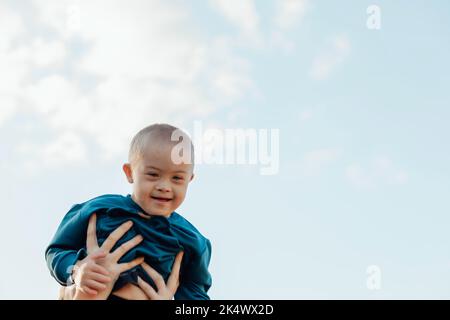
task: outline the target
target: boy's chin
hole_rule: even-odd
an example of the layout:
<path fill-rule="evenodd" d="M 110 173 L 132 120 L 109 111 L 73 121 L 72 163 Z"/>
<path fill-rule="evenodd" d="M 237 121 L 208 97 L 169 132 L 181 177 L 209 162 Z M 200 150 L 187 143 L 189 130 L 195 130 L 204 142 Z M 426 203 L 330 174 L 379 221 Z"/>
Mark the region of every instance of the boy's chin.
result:
<path fill-rule="evenodd" d="M 159 216 L 166 217 L 170 216 L 171 212 L 167 212 L 166 210 L 152 210 L 150 209 L 145 211 L 151 216 Z"/>

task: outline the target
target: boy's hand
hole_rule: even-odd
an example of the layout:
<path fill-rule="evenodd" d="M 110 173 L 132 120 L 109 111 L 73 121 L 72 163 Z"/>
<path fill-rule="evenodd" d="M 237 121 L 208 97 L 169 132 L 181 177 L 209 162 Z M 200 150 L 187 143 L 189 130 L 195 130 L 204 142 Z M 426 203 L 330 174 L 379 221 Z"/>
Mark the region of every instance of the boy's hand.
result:
<path fill-rule="evenodd" d="M 101 250 L 97 250 L 89 254 L 84 260 L 78 261 L 74 268 L 72 275 L 75 284 L 83 293 L 91 295 L 97 295 L 99 291 L 105 290 L 112 280 L 109 274 L 108 270 L 99 264 L 99 260 L 106 257 L 107 253 Z"/>

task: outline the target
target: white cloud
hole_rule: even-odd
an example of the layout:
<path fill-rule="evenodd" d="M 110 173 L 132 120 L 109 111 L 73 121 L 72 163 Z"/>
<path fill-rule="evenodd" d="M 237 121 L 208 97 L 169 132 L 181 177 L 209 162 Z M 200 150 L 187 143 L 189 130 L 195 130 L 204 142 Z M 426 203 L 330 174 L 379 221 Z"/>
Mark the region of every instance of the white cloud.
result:
<path fill-rule="evenodd" d="M 288 33 L 290 31 L 301 22 L 306 13 L 309 6 L 309 0 L 278 0 L 275 4 L 275 12 L 272 21 L 271 31 L 269 32 L 268 45 L 272 48 L 279 48 L 286 54 L 292 54 L 296 47 L 296 42 L 289 38 Z"/>
<path fill-rule="evenodd" d="M 15 151 L 20 154 L 24 160 L 24 167 L 30 173 L 37 173 L 41 168 L 59 167 L 67 165 L 73 165 L 82 164 L 87 162 L 87 150 L 85 144 L 77 133 L 69 131 L 63 133 L 54 140 L 42 145 L 27 141 L 18 144 Z"/>
<path fill-rule="evenodd" d="M 9 96 L 0 96 L 0 106 L 1 104 L 0 111 L 0 126 L 4 123 L 14 114 L 16 107 L 16 103 L 14 99 Z"/>
<path fill-rule="evenodd" d="M 29 100 L 30 105 L 35 108 L 36 111 L 43 114 L 50 114 L 50 116 L 55 112 L 69 108 L 69 105 L 77 99 L 79 94 L 74 86 L 65 78 L 59 75 L 51 75 L 40 80 L 35 84 L 31 85 L 26 88 L 26 95 Z"/>
<path fill-rule="evenodd" d="M 221 70 L 219 69 L 213 83 L 216 89 L 220 92 L 229 97 L 234 98 L 239 97 L 242 93 L 243 89 L 250 86 L 251 82 L 247 81 L 249 80 L 227 70 Z"/>
<path fill-rule="evenodd" d="M 18 100 L 24 97 L 24 85 L 30 81 L 31 76 L 34 67 L 41 67 L 54 66 L 61 63 L 64 59 L 66 52 L 64 43 L 60 41 L 46 41 L 39 37 L 32 40 L 27 44 L 24 44 L 24 38 L 27 34 L 24 25 L 22 17 L 3 4 L 0 4 L 0 30 L 3 30 L 2 36 L 0 40 L 0 68 L 1 72 L 0 77 L 0 126 L 4 123 L 16 113 L 19 106 Z"/>
<path fill-rule="evenodd" d="M 24 25 L 22 20 L 20 16 L 8 8 L 5 3 L 0 3 L 0 30 L 3 30 L 2 35 L 0 38 L 0 52 L 5 51 L 11 48 L 12 42 L 16 37 L 21 35 L 24 31 Z"/>
<path fill-rule="evenodd" d="M 296 25 L 304 16 L 307 10 L 308 4 L 308 0 L 278 0 L 276 6 L 277 6 L 276 13 L 274 20 L 275 25 L 281 30 L 286 30 L 290 29 Z"/>
<path fill-rule="evenodd" d="M 368 165 L 364 166 L 359 163 L 350 164 L 345 170 L 346 179 L 354 186 L 360 188 L 373 188 L 382 185 L 405 185 L 409 180 L 409 175 L 405 170 L 394 165 L 391 159 L 387 156 L 383 155 L 379 155 L 370 160 Z"/>
<path fill-rule="evenodd" d="M 67 53 L 66 48 L 64 42 L 60 41 L 44 41 L 43 39 L 39 38 L 34 40 L 31 48 L 32 52 L 31 58 L 33 63 L 38 67 L 42 67 L 55 66 L 60 65 L 63 61 Z"/>
<path fill-rule="evenodd" d="M 262 32 L 261 29 L 261 19 L 256 7 L 257 2 L 253 0 L 232 1 L 226 0 L 210 0 L 212 7 L 218 11 L 228 22 L 239 30 L 236 40 L 241 46 L 248 46 L 260 49 L 263 48 L 281 48 L 285 53 L 289 54 L 293 52 L 295 48 L 295 42 L 290 39 L 286 36 L 286 32 L 290 30 L 301 21 L 307 10 L 309 0 L 278 0 L 275 4 L 275 8 L 274 15 L 268 19 L 273 20 L 266 37 Z"/>
<path fill-rule="evenodd" d="M 19 101 L 22 105 L 21 111 L 39 114 L 43 127 L 50 127 L 57 135 L 72 132 L 100 146 L 105 157 L 111 157 L 125 154 L 131 137 L 140 128 L 154 122 L 169 122 L 179 126 L 185 125 L 194 119 L 203 118 L 216 109 L 239 98 L 253 87 L 248 62 L 238 57 L 233 51 L 234 43 L 220 38 L 210 42 L 194 31 L 193 22 L 185 9 L 165 1 L 109 1 L 107 6 L 102 0 L 96 0 L 74 4 L 69 1 L 37 1 L 33 2 L 39 29 L 26 31 L 20 27 L 25 16 L 11 12 L 0 23 L 6 31 L 0 52 L 0 101 L 5 107 L 0 110 L 0 125 L 17 111 Z M 54 74 L 34 72 L 42 67 L 65 65 L 65 69 Z M 75 38 L 78 44 L 77 55 L 68 54 L 67 47 Z M 20 47 L 11 48 L 11 43 L 26 32 Z M 39 33 L 41 29 L 53 35 L 50 40 Z M 69 28 L 73 19 L 78 23 L 78 28 Z M 55 147 L 52 154 L 63 150 Z"/>
<path fill-rule="evenodd" d="M 323 170 L 325 168 L 339 158 L 341 154 L 340 150 L 336 148 L 322 148 L 324 149 L 319 149 L 311 151 L 306 153 L 303 158 L 301 164 L 302 171 L 304 175 L 309 176 L 315 176 L 320 174 Z"/>
<path fill-rule="evenodd" d="M 71 163 L 80 163 L 86 160 L 86 148 L 83 142 L 80 137 L 76 134 L 72 132 L 65 132 L 54 141 L 44 147 L 42 151 L 42 156 L 45 164 L 49 166 L 60 165 Z"/>
<path fill-rule="evenodd" d="M 81 62 L 81 68 L 85 71 L 99 75 L 123 75 L 175 81 L 191 81 L 201 69 L 202 53 L 205 44 L 195 37 L 189 28 L 189 20 L 182 9 L 169 4 L 164 1 L 129 1 L 125 3 L 121 1 L 110 1 L 105 9 L 104 1 L 90 1 L 79 7 L 82 15 L 80 35 L 92 43 L 91 49 Z M 100 24 L 99 14 L 102 18 Z"/>
<path fill-rule="evenodd" d="M 313 111 L 309 109 L 305 109 L 307 110 L 302 110 L 299 114 L 299 118 L 300 122 L 305 122 L 313 118 Z"/>
<path fill-rule="evenodd" d="M 214 8 L 218 10 L 221 14 L 235 26 L 238 28 L 241 33 L 245 38 L 252 39 L 258 41 L 260 37 L 259 24 L 260 19 L 256 9 L 254 0 L 241 0 L 237 1 L 223 0 L 210 0 L 210 2 Z"/>
<path fill-rule="evenodd" d="M 321 53 L 314 59 L 310 72 L 311 77 L 316 80 L 322 80 L 329 77 L 332 72 L 339 64 L 343 62 L 350 52 L 351 47 L 349 39 L 345 36 L 340 35 L 334 38 L 332 42 L 331 46 L 332 47 Z"/>
<path fill-rule="evenodd" d="M 52 0 L 32 0 L 31 2 L 34 8 L 38 11 L 38 15 L 35 16 L 39 25 L 42 26 L 44 25 L 50 28 L 53 32 L 57 32 L 60 36 L 64 35 L 69 36 L 67 32 L 67 24 L 69 16 L 68 8 L 70 3 L 69 0 L 62 0 L 58 1 Z"/>
<path fill-rule="evenodd" d="M 278 31 L 273 31 L 270 33 L 269 44 L 270 47 L 281 48 L 285 53 L 289 54 L 293 52 L 295 48 L 295 42 L 288 38 L 285 34 L 285 33 Z"/>
<path fill-rule="evenodd" d="M 0 50 L 0 68 L 1 72 L 0 81 L 0 92 L 2 95 L 6 94 L 10 94 L 14 95 L 19 93 L 20 89 L 20 85 L 25 76 L 29 74 L 29 70 L 26 64 L 29 59 L 30 55 L 30 51 L 24 48 L 18 48 L 11 50 Z"/>
<path fill-rule="evenodd" d="M 8 120 L 17 110 L 17 96 L 20 92 L 20 84 L 27 71 L 24 63 L 27 59 L 29 55 L 25 50 L 13 46 L 13 41 L 18 37 L 22 35 L 24 31 L 24 26 L 20 16 L 16 14 L 2 3 L 0 3 L 0 30 L 2 30 L 2 35 L 0 38 L 0 126 Z"/>
<path fill-rule="evenodd" d="M 373 185 L 373 179 L 371 178 L 367 172 L 360 164 L 355 163 L 350 165 L 345 169 L 345 175 L 348 181 L 352 184 L 357 187 L 364 188 L 371 188 Z"/>
<path fill-rule="evenodd" d="M 217 37 L 212 43 L 210 47 L 210 53 L 207 58 L 209 63 L 211 66 L 211 85 L 214 92 L 214 96 L 218 95 L 222 99 L 224 98 L 225 103 L 234 101 L 250 91 L 249 89 L 255 90 L 250 74 L 250 67 L 249 62 L 233 54 L 232 49 L 233 51 L 234 44 L 230 38 L 222 37 Z"/>
<path fill-rule="evenodd" d="M 392 161 L 388 156 L 383 155 L 379 155 L 373 159 L 372 165 L 374 169 L 374 174 L 381 179 L 382 179 L 388 184 L 401 185 L 407 183 L 409 179 L 408 173 L 404 170 L 395 166 Z"/>

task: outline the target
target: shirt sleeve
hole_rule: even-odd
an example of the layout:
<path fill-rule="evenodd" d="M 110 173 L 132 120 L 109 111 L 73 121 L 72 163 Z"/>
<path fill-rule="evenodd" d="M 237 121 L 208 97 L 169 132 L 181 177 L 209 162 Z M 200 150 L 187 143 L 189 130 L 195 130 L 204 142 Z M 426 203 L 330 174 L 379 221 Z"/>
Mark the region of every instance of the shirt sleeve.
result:
<path fill-rule="evenodd" d="M 186 268 L 186 273 L 180 275 L 180 284 L 174 298 L 177 300 L 209 300 L 210 298 L 207 293 L 212 283 L 212 278 L 208 268 L 211 257 L 211 245 L 209 240 L 206 240 L 206 246 L 199 258 L 191 262 Z"/>
<path fill-rule="evenodd" d="M 82 205 L 74 205 L 63 219 L 45 252 L 46 262 L 52 276 L 62 285 L 66 286 L 68 283 L 68 279 L 76 262 L 86 256 L 86 252 L 85 248 L 86 242 L 86 238 L 89 215 L 82 212 Z"/>

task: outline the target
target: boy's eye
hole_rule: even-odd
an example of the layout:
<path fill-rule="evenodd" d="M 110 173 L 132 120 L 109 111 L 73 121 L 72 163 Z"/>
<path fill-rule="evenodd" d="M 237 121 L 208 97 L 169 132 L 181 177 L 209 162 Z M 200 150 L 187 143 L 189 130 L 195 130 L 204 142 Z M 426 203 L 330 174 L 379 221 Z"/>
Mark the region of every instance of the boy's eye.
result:
<path fill-rule="evenodd" d="M 155 173 L 148 173 L 147 175 L 151 176 L 152 177 L 156 177 L 159 175 Z"/>
<path fill-rule="evenodd" d="M 181 180 L 184 178 L 177 176 L 175 176 L 174 179 L 177 180 Z"/>

